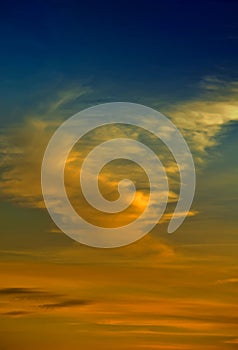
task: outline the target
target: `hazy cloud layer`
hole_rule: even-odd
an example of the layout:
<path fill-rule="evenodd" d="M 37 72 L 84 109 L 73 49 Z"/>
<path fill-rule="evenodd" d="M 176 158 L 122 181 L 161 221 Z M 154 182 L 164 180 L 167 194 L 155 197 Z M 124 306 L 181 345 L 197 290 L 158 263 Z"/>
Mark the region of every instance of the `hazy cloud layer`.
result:
<path fill-rule="evenodd" d="M 47 144 L 52 134 L 64 117 L 68 117 L 69 108 L 78 98 L 82 98 L 89 90 L 85 88 L 66 91 L 59 94 L 58 100 L 51 102 L 42 114 L 35 112 L 33 117 L 29 115 L 23 124 L 4 130 L 2 136 L 1 151 L 3 160 L 1 165 L 2 173 L 2 178 L 0 189 L 4 197 L 22 206 L 45 208 L 41 192 L 40 177 L 41 161 Z M 192 150 L 197 164 L 206 162 L 206 154 L 211 147 L 220 142 L 218 136 L 223 126 L 238 119 L 238 104 L 237 100 L 238 90 L 238 83 L 221 81 L 213 77 L 206 77 L 202 83 L 204 90 L 203 96 L 189 101 L 182 102 L 167 109 L 167 113 L 184 135 Z M 103 214 L 90 206 L 86 202 L 78 185 L 78 172 L 84 158 L 92 147 L 108 139 L 108 130 L 98 129 L 88 138 L 84 138 L 72 151 L 66 165 L 66 187 L 70 198 L 76 210 L 89 221 L 94 220 L 95 224 L 119 226 L 133 221 L 144 209 L 148 201 L 148 181 L 141 170 L 133 165 L 119 165 L 108 166 L 100 176 L 100 189 L 107 199 L 115 199 L 117 184 L 121 177 L 132 174 L 138 190 L 134 202 L 124 213 L 119 215 L 109 214 Z M 153 139 L 151 135 L 141 133 L 137 129 L 120 127 L 115 125 L 110 128 L 110 137 L 131 137 L 152 146 L 152 148 L 163 162 L 169 177 L 170 184 L 169 203 L 176 203 L 179 191 L 179 182 L 178 169 L 171 156 L 162 144 Z M 162 222 L 169 220 L 173 211 L 172 207 L 162 218 Z M 188 215 L 196 215 L 196 211 L 191 211 Z"/>

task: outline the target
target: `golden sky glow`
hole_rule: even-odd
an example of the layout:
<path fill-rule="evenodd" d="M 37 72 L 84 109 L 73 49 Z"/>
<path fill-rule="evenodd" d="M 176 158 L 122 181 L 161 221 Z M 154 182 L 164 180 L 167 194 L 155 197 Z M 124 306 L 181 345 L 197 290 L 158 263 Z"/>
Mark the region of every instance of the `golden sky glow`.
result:
<path fill-rule="evenodd" d="M 202 97 L 180 103 L 164 111 L 178 126 L 192 148 L 197 166 L 198 180 L 195 202 L 183 226 L 172 237 L 165 232 L 177 201 L 179 188 L 177 166 L 161 144 L 153 144 L 152 135 L 146 135 L 148 144 L 152 144 L 155 150 L 165 164 L 170 183 L 170 195 L 168 208 L 161 221 L 148 236 L 129 246 L 110 250 L 89 248 L 71 240 L 56 228 L 48 216 L 42 199 L 40 183 L 40 170 L 42 157 L 49 138 L 64 117 L 64 105 L 89 92 L 89 88 L 75 93 L 69 91 L 61 92 L 57 101 L 51 102 L 43 114 L 27 115 L 25 121 L 5 129 L 1 146 L 4 170 L 1 185 L 1 193 L 4 200 L 3 211 L 0 286 L 0 310 L 2 321 L 0 333 L 2 349 L 37 350 L 56 348 L 60 350 L 93 349 L 115 349 L 206 350 L 236 349 L 238 341 L 238 310 L 237 301 L 238 283 L 236 222 L 231 203 L 227 200 L 236 200 L 237 167 L 229 169 L 230 159 L 224 160 L 229 153 L 229 148 L 216 149 L 222 142 L 218 136 L 226 125 L 238 120 L 237 83 L 231 83 L 222 90 L 215 78 L 208 77 L 204 81 L 205 90 Z M 118 181 L 130 172 L 139 190 L 130 208 L 120 215 L 98 213 L 86 203 L 77 184 L 80 165 L 91 146 L 108 138 L 105 130 L 99 129 L 79 144 L 70 152 L 65 171 L 65 182 L 70 199 L 77 210 L 88 220 L 106 226 L 117 226 L 130 222 L 142 212 L 148 200 L 148 180 L 142 169 L 130 163 L 113 163 L 104 168 L 100 178 L 100 189 L 106 198 L 113 200 L 119 194 L 115 191 Z M 138 130 L 120 128 L 114 125 L 111 129 L 111 135 L 139 137 Z M 213 169 L 220 166 L 222 156 L 222 170 L 218 175 Z M 216 150 L 212 160 L 210 156 L 211 151 Z M 227 220 L 226 224 L 222 218 L 222 214 Z M 10 335 L 14 328 L 14 338 Z"/>

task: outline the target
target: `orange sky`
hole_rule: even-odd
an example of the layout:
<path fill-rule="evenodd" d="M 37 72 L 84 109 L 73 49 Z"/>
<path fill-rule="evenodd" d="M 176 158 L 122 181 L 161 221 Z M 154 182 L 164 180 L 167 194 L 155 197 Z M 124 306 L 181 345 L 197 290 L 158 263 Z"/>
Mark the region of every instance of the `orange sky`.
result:
<path fill-rule="evenodd" d="M 209 103 L 206 94 L 201 98 L 183 102 L 167 110 L 171 118 L 181 129 L 193 152 L 197 173 L 197 186 L 195 199 L 188 218 L 175 234 L 167 235 L 167 225 L 178 199 L 178 180 L 177 167 L 160 144 L 153 144 L 154 149 L 164 162 L 170 181 L 170 198 L 166 213 L 160 223 L 146 237 L 126 247 L 114 249 L 102 249 L 90 248 L 73 241 L 56 228 L 44 207 L 40 184 L 40 169 L 43 153 L 50 136 L 60 122 L 58 116 L 64 113 L 61 101 L 52 103 L 43 115 L 35 111 L 34 116 L 28 115 L 24 121 L 5 129 L 1 149 L 4 156 L 4 170 L 1 185 L 1 207 L 2 215 L 0 273 L 0 312 L 1 316 L 0 339 L 0 349 L 39 350 L 56 348 L 60 350 L 96 349 L 182 349 L 230 350 L 238 347 L 238 310 L 237 303 L 238 281 L 237 253 L 238 249 L 237 232 L 237 216 L 233 205 L 237 199 L 237 138 L 219 137 L 227 124 L 237 120 L 237 103 L 236 86 L 234 82 L 226 91 L 228 97 L 226 102 L 220 100 L 217 92 Z M 127 164 L 123 167 L 112 164 L 103 170 L 100 179 L 102 193 L 109 199 L 114 199 L 119 194 L 114 190 L 118 180 L 128 172 L 133 175 L 138 191 L 137 197 L 130 209 L 120 216 L 113 218 L 113 224 L 117 225 L 131 220 L 142 211 L 147 202 L 148 190 L 147 178 L 140 169 Z M 77 186 L 78 168 L 88 150 L 88 141 L 102 142 L 106 136 L 102 129 L 72 151 L 66 167 L 66 184 L 69 195 L 78 212 L 82 211 L 87 219 L 107 225 L 108 216 L 96 213 L 80 199 L 81 191 Z M 126 130 L 115 128 L 110 131 L 118 136 Z M 192 119 L 184 117 L 192 110 Z M 64 92 L 68 99 L 76 97 Z"/>

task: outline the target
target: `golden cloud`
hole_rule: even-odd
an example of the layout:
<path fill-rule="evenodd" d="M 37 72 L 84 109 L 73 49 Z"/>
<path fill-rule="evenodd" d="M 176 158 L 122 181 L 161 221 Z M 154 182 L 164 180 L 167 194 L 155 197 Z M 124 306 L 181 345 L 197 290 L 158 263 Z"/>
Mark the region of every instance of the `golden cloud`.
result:
<path fill-rule="evenodd" d="M 22 124 L 5 130 L 1 144 L 1 152 L 3 156 L 2 167 L 2 179 L 0 187 L 3 196 L 19 205 L 40 208 L 45 208 L 42 196 L 40 183 L 41 163 L 46 146 L 55 129 L 60 125 L 63 119 L 63 108 L 65 104 L 69 105 L 79 97 L 86 93 L 87 89 L 80 90 L 72 90 L 61 93 L 56 101 L 51 102 L 43 115 L 28 116 Z M 238 120 L 238 82 L 227 84 L 208 77 L 203 83 L 207 91 L 202 98 L 179 103 L 168 109 L 167 113 L 182 132 L 190 145 L 198 162 L 204 162 L 206 150 L 218 143 L 217 135 L 225 124 Z M 124 177 L 126 172 L 131 174 L 137 187 L 137 191 L 135 199 L 131 206 L 121 215 L 109 214 L 103 214 L 88 205 L 82 195 L 81 189 L 77 186 L 80 166 L 85 156 L 94 146 L 108 139 L 108 129 L 98 128 L 90 136 L 83 139 L 72 150 L 66 164 L 65 173 L 65 181 L 68 194 L 77 211 L 86 218 L 96 220 L 97 224 L 104 225 L 106 220 L 109 225 L 127 224 L 142 213 L 148 201 L 149 189 L 147 176 L 136 164 L 113 164 L 106 166 L 100 176 L 100 190 L 107 199 L 114 200 L 118 194 L 116 189 L 119 180 Z M 179 191 L 179 180 L 178 169 L 172 157 L 161 143 L 157 143 L 149 133 L 142 135 L 138 129 L 131 127 L 120 127 L 116 125 L 110 128 L 110 138 L 117 137 L 128 137 L 144 141 L 152 147 L 164 164 L 170 183 L 169 203 L 176 203 Z M 162 222 L 171 219 L 171 213 L 167 212 L 164 216 Z M 190 211 L 189 216 L 196 215 L 197 211 Z"/>

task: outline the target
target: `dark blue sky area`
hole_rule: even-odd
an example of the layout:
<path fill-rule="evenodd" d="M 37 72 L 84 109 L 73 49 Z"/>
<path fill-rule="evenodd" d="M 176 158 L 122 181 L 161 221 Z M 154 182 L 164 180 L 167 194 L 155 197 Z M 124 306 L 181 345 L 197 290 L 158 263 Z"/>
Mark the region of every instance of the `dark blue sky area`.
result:
<path fill-rule="evenodd" d="M 207 75 L 224 75 L 231 79 L 235 79 L 238 71 L 238 27 L 237 22 L 238 2 L 229 0 L 219 1 L 151 1 L 127 2 L 119 1 L 103 2 L 61 1 L 52 0 L 48 1 L 1 1 L 0 8 L 1 43 L 0 71 L 1 77 L 0 91 L 3 97 L 2 107 L 9 105 L 13 98 L 18 104 L 27 97 L 32 98 L 35 91 L 47 86 L 54 86 L 60 81 L 68 82 L 89 81 L 99 89 L 110 85 L 111 94 L 117 96 L 130 95 L 129 91 L 135 91 L 136 96 L 143 92 L 146 96 L 156 93 L 185 97 L 191 92 L 191 86 Z"/>

